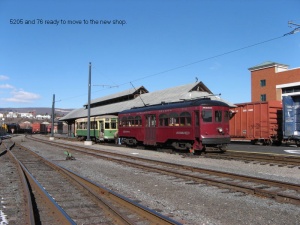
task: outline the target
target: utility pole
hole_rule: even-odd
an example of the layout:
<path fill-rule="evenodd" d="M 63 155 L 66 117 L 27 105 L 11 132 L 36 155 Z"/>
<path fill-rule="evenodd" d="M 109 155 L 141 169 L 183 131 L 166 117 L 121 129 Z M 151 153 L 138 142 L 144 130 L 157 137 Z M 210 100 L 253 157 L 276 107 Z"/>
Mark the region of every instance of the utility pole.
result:
<path fill-rule="evenodd" d="M 87 125 L 87 138 L 85 142 L 83 143 L 86 145 L 92 145 L 92 142 L 90 138 L 90 110 L 91 94 L 91 61 L 89 64 L 89 69 L 88 86 L 88 110 L 87 115 L 88 113 L 87 118 L 88 118 Z"/>
<path fill-rule="evenodd" d="M 51 135 L 50 140 L 54 140 L 54 119 L 55 105 L 55 94 L 53 94 L 52 110 L 52 118 L 51 131 Z"/>

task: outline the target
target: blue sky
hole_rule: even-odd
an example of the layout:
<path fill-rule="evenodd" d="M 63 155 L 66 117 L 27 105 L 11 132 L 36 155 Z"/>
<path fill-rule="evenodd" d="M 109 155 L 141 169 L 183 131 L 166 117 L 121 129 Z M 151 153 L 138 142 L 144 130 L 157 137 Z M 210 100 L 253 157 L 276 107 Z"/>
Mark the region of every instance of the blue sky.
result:
<path fill-rule="evenodd" d="M 201 81 L 214 93 L 221 94 L 222 98 L 233 103 L 247 102 L 251 101 L 249 68 L 267 61 L 272 61 L 289 65 L 290 69 L 300 67 L 300 32 L 281 37 L 294 29 L 288 26 L 288 21 L 300 24 L 300 0 L 294 0 L 174 0 L 114 0 L 110 1 L 98 0 L 46 0 L 42 1 L 0 0 L 0 107 L 51 107 L 53 94 L 55 94 L 57 108 L 79 108 L 87 102 L 88 94 L 88 72 L 89 62 L 92 62 L 92 99 L 123 91 L 132 88 L 130 82 L 136 87 L 143 86 L 151 92 L 194 82 L 196 77 Z M 91 24 L 91 20 L 110 20 L 112 24 Z M 46 24 L 46 22 L 58 20 L 59 24 Z M 81 24 L 68 24 L 68 20 L 83 23 Z"/>

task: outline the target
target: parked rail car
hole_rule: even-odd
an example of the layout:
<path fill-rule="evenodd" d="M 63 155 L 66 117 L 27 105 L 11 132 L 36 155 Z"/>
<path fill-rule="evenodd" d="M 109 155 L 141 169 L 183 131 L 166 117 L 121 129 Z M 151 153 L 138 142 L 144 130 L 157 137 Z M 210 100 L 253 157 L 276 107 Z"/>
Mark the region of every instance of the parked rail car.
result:
<path fill-rule="evenodd" d="M 41 124 L 36 122 L 34 123 L 32 123 L 32 134 L 40 133 L 40 128 Z"/>
<path fill-rule="evenodd" d="M 18 123 L 10 123 L 12 124 L 7 124 L 7 128 L 8 132 L 9 133 L 13 134 L 20 133 L 20 129 L 21 131 L 20 126 Z"/>
<path fill-rule="evenodd" d="M 287 141 L 294 141 L 299 148 L 300 146 L 300 96 L 283 96 L 283 139 Z"/>
<path fill-rule="evenodd" d="M 46 134 L 51 133 L 51 124 L 47 122 L 42 122 L 40 125 L 40 133 L 42 134 Z"/>
<path fill-rule="evenodd" d="M 119 129 L 118 134 L 124 144 L 128 146 L 153 146 L 165 148 L 166 147 L 181 151 L 188 151 L 193 153 L 209 149 L 210 148 L 225 151 L 227 146 L 230 142 L 229 127 L 229 122 L 230 116 L 229 105 L 223 102 L 206 98 L 197 100 L 151 106 L 126 110 L 119 113 Z"/>
<path fill-rule="evenodd" d="M 267 102 L 250 102 L 248 103 L 234 104 L 238 106 L 232 110 L 234 114 L 233 118 L 230 121 L 230 132 L 231 140 L 239 140 L 237 141 L 246 140 L 251 141 L 252 144 L 261 143 L 267 145 L 275 144 L 280 145 L 283 139 L 282 132 L 282 101 L 269 101 Z"/>
<path fill-rule="evenodd" d="M 112 141 L 115 139 L 115 134 L 117 130 L 118 117 L 113 115 L 103 115 L 105 116 L 90 117 L 90 137 L 93 141 L 97 142 Z M 81 139 L 86 140 L 88 132 L 87 127 L 88 118 L 80 118 L 75 121 L 75 136 L 79 139 Z"/>
<path fill-rule="evenodd" d="M 0 128 L 0 136 L 5 136 L 6 135 L 8 131 L 7 124 L 2 124 Z M 0 139 L 1 141 L 1 137 Z"/>
<path fill-rule="evenodd" d="M 4 124 L 4 122 L 1 126 L 1 130 L 6 133 L 8 132 L 8 128 L 7 124 Z"/>

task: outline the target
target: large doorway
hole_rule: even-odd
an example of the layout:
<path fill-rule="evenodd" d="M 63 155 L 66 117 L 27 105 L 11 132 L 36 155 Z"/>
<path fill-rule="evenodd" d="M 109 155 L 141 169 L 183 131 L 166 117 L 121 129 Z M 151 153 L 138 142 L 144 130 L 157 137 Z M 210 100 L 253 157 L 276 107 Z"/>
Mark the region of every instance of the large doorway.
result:
<path fill-rule="evenodd" d="M 155 145 L 156 143 L 156 118 L 155 114 L 149 114 L 147 115 L 146 116 L 146 120 L 145 133 L 145 137 L 144 144 L 147 145 Z"/>

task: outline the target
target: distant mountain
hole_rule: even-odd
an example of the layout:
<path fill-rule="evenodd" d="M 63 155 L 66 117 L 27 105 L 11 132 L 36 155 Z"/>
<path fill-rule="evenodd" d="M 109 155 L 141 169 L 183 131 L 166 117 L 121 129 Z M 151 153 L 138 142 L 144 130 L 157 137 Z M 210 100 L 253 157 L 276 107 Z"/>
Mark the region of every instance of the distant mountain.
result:
<path fill-rule="evenodd" d="M 10 112 L 23 113 L 35 112 L 36 115 L 51 115 L 52 113 L 52 108 L 46 107 L 32 107 L 28 108 L 0 108 L 0 113 L 6 113 Z M 60 115 L 66 115 L 74 109 L 67 109 L 55 108 L 55 114 Z"/>

